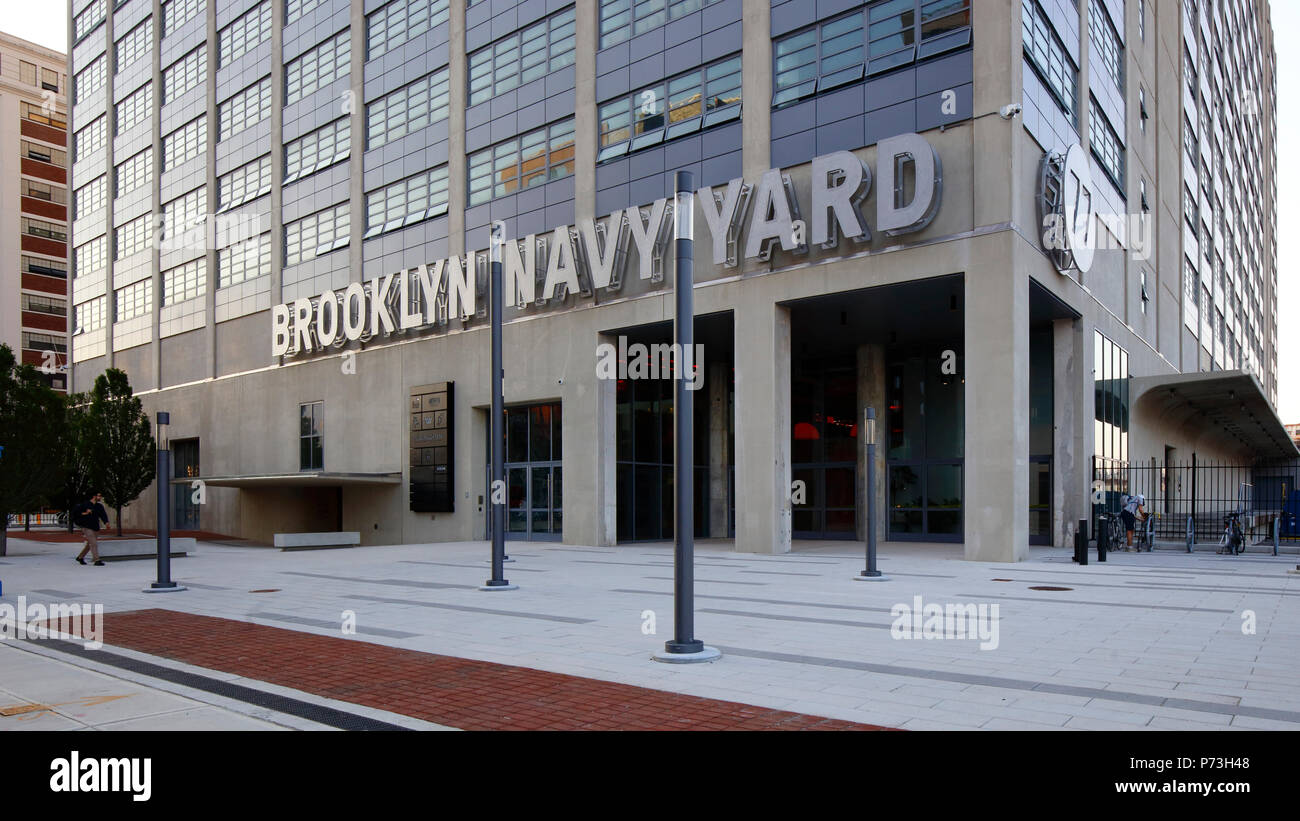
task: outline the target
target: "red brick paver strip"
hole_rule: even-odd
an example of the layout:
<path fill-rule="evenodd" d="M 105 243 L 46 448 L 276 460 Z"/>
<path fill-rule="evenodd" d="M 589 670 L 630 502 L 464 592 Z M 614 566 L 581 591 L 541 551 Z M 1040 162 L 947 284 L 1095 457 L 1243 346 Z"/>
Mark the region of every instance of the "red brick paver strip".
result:
<path fill-rule="evenodd" d="M 159 609 L 105 613 L 104 638 L 107 644 L 169 659 L 466 730 L 633 730 L 656 729 L 724 730 L 879 730 L 887 728 L 508 665 L 441 655 L 227 619 Z"/>

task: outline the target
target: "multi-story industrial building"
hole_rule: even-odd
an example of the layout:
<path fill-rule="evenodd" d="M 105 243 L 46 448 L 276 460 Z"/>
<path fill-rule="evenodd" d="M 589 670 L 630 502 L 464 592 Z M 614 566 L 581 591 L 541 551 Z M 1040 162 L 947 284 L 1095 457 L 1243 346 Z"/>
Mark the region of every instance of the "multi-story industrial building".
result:
<path fill-rule="evenodd" d="M 67 259 L 68 216 L 66 102 L 66 55 L 0 32 L 0 154 L 4 159 L 0 181 L 0 302 L 0 342 L 9 346 L 21 362 L 36 366 L 53 388 L 66 392 L 68 356 Z"/>
<path fill-rule="evenodd" d="M 878 525 L 883 539 L 962 543 L 970 559 L 1018 560 L 1031 543 L 1065 545 L 1107 490 L 1128 490 L 1117 466 L 1209 458 L 1249 462 L 1297 455 L 1276 414 L 1275 58 L 1267 4 L 1260 0 L 816 0 L 72 0 L 74 387 L 83 388 L 106 366 L 125 368 L 150 410 L 169 410 L 177 465 L 174 522 L 254 538 L 295 530 L 359 530 L 365 544 L 483 539 L 487 528 L 489 232 L 504 235 L 507 523 L 511 537 L 594 545 L 668 538 L 672 530 L 672 382 L 651 377 L 646 347 L 671 340 L 673 172 L 695 172 L 696 268 L 696 530 L 747 551 L 782 552 L 803 538 L 861 538 L 866 523 L 864 409 L 878 410 Z M 153 514 L 148 494 L 127 516 L 145 524 Z"/>

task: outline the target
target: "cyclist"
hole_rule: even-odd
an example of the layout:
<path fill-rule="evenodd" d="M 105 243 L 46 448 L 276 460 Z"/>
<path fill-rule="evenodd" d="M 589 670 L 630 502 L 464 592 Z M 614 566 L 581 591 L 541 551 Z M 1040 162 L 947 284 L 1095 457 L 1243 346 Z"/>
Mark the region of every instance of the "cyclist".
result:
<path fill-rule="evenodd" d="M 1121 512 L 1121 516 L 1126 534 L 1126 546 L 1123 550 L 1128 551 L 1132 549 L 1134 533 L 1137 521 L 1141 518 L 1145 518 L 1144 506 L 1146 501 L 1141 493 L 1129 496 Z"/>

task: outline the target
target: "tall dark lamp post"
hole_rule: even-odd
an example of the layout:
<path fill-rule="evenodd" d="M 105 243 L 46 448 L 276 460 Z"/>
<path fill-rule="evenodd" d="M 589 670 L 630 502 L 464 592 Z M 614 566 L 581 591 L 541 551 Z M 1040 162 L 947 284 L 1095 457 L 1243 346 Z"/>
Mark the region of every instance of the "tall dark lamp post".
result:
<path fill-rule="evenodd" d="M 490 239 L 491 385 L 491 415 L 490 422 L 491 478 L 489 490 L 492 531 L 492 576 L 478 589 L 482 591 L 501 591 L 518 589 L 518 585 L 510 584 L 504 577 L 503 565 L 506 559 L 504 544 L 505 520 L 504 465 L 504 426 L 502 346 L 502 317 L 504 301 L 502 291 L 502 247 L 505 240 L 503 223 L 495 223 Z"/>
<path fill-rule="evenodd" d="M 853 579 L 863 581 L 884 581 L 888 580 L 877 567 L 876 545 L 877 541 L 876 530 L 876 453 L 877 421 L 874 407 L 867 407 L 865 413 L 863 430 L 866 447 L 866 496 L 865 503 L 867 515 L 866 530 L 866 569 Z"/>
<path fill-rule="evenodd" d="M 187 589 L 170 579 L 170 526 L 171 464 L 169 438 L 169 412 L 158 411 L 156 415 L 156 473 L 157 495 L 156 530 L 157 566 L 157 579 L 143 592 L 179 592 Z"/>
<path fill-rule="evenodd" d="M 652 656 L 657 661 L 676 663 L 711 661 L 720 657 L 721 653 L 693 636 L 693 507 L 694 501 L 693 392 L 688 389 L 689 368 L 704 365 L 694 361 L 693 326 L 693 239 L 694 191 L 692 171 L 677 171 L 675 182 L 674 218 L 675 230 L 675 339 L 676 351 L 674 421 L 675 425 L 674 520 L 675 547 L 674 570 L 674 638 L 666 642 L 664 650 Z"/>

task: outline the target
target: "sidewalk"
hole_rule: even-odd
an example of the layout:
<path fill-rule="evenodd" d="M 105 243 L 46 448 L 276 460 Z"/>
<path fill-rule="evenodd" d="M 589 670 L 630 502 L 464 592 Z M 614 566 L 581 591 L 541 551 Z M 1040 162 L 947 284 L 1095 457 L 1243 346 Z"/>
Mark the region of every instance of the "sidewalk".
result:
<path fill-rule="evenodd" d="M 670 546 L 637 544 L 613 548 L 511 543 L 506 574 L 521 590 L 487 594 L 476 589 L 488 575 L 487 546 L 480 542 L 287 553 L 201 543 L 196 554 L 173 562 L 173 576 L 191 589 L 161 596 L 141 593 L 155 572 L 150 562 L 122 562 L 99 568 L 76 566 L 67 546 L 11 539 L 11 555 L 0 561 L 6 603 L 24 594 L 32 601 L 95 601 L 106 605 L 106 651 L 122 648 L 329 698 L 455 727 L 556 726 L 576 716 L 544 705 L 524 722 L 525 686 L 605 704 L 603 716 L 581 716 L 594 727 L 614 719 L 666 715 L 636 707 L 644 699 L 706 698 L 733 723 L 752 719 L 741 705 L 850 723 L 909 729 L 1300 729 L 1300 576 L 1286 574 L 1296 559 L 1175 553 L 1113 554 L 1108 563 L 1077 567 L 1064 550 L 1034 549 L 1031 560 L 1017 565 L 968 563 L 951 551 L 884 545 L 880 566 L 892 581 L 866 584 L 852 581 L 863 565 L 859 547 L 839 543 L 779 556 L 744 554 L 702 546 L 696 556 L 696 636 L 725 653 L 712 665 L 661 665 L 648 658 L 672 633 L 672 555 Z M 892 609 L 919 595 L 929 604 L 998 604 L 996 650 L 967 639 L 899 640 L 891 637 Z M 457 688 L 408 682 L 445 670 Z M 326 660 L 334 680 L 312 680 Z M 261 652 L 262 668 L 243 667 Z M 127 613 L 162 608 L 176 614 Z M 340 629 L 355 618 L 355 636 Z M 546 674 L 585 679 L 565 683 Z"/>

